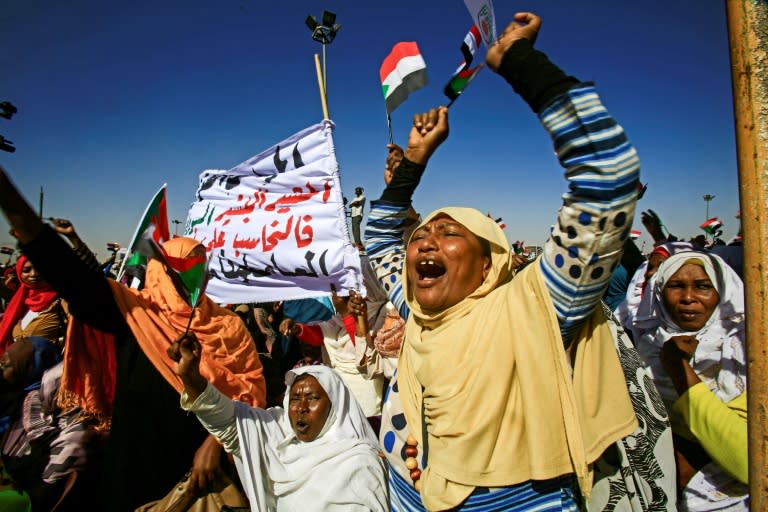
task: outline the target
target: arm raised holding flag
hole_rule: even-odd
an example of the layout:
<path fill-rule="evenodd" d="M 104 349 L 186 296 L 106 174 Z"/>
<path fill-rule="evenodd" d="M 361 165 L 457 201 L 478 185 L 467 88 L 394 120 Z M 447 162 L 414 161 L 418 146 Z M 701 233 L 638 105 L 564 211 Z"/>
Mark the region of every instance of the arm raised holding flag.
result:
<path fill-rule="evenodd" d="M 542 20 L 532 13 L 518 13 L 488 53 L 485 64 L 505 79 L 537 115 L 551 139 L 568 186 L 543 255 L 515 274 L 509 241 L 493 219 L 472 208 L 445 207 L 427 215 L 408 240 L 403 240 L 406 213 L 432 154 L 448 135 L 448 112 L 444 106 L 415 116 L 404 158 L 380 198 L 372 203 L 366 231 L 366 249 L 384 289 L 407 323 L 396 374 L 390 384 L 383 407 L 381 431 L 389 473 L 393 505 L 419 503 L 427 510 L 575 508 L 586 502 L 596 510 L 621 500 L 664 510 L 674 503 L 674 460 L 641 459 L 654 468 L 654 477 L 647 478 L 649 467 L 633 468 L 626 461 L 642 453 L 655 453 L 661 436 L 670 436 L 669 423 L 654 417 L 651 410 L 635 411 L 632 403 L 658 403 L 658 395 L 638 384 L 634 358 L 620 359 L 600 301 L 629 234 L 637 198 L 639 159 L 623 130 L 607 112 L 593 86 L 566 74 L 533 46 Z M 611 445 L 622 451 L 622 473 L 617 478 L 594 474 L 597 460 Z M 652 432 L 638 429 L 637 416 L 643 413 L 643 424 L 653 423 Z M 619 441 L 631 434 L 635 443 L 629 448 Z M 628 388 L 638 391 L 630 400 Z"/>
<path fill-rule="evenodd" d="M 179 394 L 182 384 L 175 372 L 175 364 L 166 353 L 167 347 L 189 327 L 203 345 L 201 372 L 206 378 L 231 398 L 259 406 L 265 405 L 265 385 L 255 345 L 239 317 L 214 303 L 205 295 L 201 295 L 195 316 L 186 289 L 174 284 L 172 267 L 155 258 L 147 264 L 146 287 L 141 290 L 129 289 L 83 263 L 63 239 L 41 220 L 0 168 L 0 207 L 16 232 L 23 250 L 70 306 L 75 325 L 70 321 L 62 385 L 68 400 L 98 418 L 112 420 L 101 492 L 106 503 L 118 504 L 127 511 L 166 494 L 192 467 L 192 480 L 199 485 L 208 481 L 221 453 L 195 418 L 189 417 L 179 408 Z M 162 244 L 164 254 L 195 267 L 204 252 L 197 241 L 187 238 L 176 238 Z M 96 336 L 91 327 L 112 335 L 108 338 Z M 93 493 L 94 505 L 98 507 L 99 496 Z"/>

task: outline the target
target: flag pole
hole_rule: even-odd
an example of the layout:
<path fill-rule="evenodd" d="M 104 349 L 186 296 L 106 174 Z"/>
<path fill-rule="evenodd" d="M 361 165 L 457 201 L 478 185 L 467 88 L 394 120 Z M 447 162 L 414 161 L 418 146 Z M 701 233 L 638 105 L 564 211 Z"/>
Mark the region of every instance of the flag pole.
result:
<path fill-rule="evenodd" d="M 321 67 L 319 55 L 315 54 L 314 56 L 317 76 L 320 93 L 322 108 L 325 121 L 326 120 L 330 120 L 329 110 L 328 109 L 326 92 Z"/>
<path fill-rule="evenodd" d="M 389 139 L 389 144 L 394 144 L 391 122 L 391 117 L 389 113 L 387 115 L 387 123 Z"/>
<path fill-rule="evenodd" d="M 765 376 L 768 369 L 768 282 L 765 278 L 765 270 L 768 265 L 768 166 L 768 116 L 765 111 L 765 92 L 768 88 L 768 75 L 764 68 L 761 55 L 756 49 L 765 49 L 768 44 L 764 23 L 768 10 L 766 3 L 749 0 L 726 0 L 726 6 L 730 60 L 740 197 L 740 208 L 742 213 L 745 301 L 747 314 L 745 324 L 747 353 L 748 423 L 748 451 L 750 498 L 750 511 L 762 511 L 768 509 L 768 474 L 765 470 L 768 463 L 768 439 L 765 404 L 768 399 L 768 380 Z"/>

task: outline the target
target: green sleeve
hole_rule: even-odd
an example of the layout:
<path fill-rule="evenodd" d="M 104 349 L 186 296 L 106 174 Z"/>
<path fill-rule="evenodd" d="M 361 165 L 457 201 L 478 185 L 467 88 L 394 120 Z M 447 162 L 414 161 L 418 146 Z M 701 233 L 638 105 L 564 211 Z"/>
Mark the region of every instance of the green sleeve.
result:
<path fill-rule="evenodd" d="M 713 460 L 729 473 L 744 484 L 748 484 L 747 411 L 747 393 L 745 392 L 727 404 L 720 401 L 703 382 L 689 388 L 675 403 L 673 408 L 682 415 L 686 424 Z"/>

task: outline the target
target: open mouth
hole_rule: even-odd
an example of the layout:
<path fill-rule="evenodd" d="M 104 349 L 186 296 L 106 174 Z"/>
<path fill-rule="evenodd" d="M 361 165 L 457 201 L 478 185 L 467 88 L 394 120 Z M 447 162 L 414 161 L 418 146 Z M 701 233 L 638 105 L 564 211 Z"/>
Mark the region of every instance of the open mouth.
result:
<path fill-rule="evenodd" d="M 309 424 L 303 420 L 297 420 L 295 426 L 297 431 L 302 433 L 306 431 L 309 427 Z"/>
<path fill-rule="evenodd" d="M 416 263 L 416 269 L 420 281 L 429 280 L 435 280 L 443 276 L 446 271 L 445 267 L 439 263 L 433 260 L 422 260 Z"/>

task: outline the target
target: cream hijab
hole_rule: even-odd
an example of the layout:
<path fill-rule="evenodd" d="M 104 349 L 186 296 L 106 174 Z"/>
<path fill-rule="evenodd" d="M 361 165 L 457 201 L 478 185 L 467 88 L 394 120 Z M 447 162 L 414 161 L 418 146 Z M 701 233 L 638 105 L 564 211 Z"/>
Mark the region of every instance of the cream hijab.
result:
<path fill-rule="evenodd" d="M 490 242 L 492 267 L 484 282 L 463 301 L 439 313 L 424 312 L 415 299 L 405 270 L 403 284 L 411 311 L 406 328 L 406 339 L 400 355 L 398 374 L 399 393 L 410 431 L 425 448 L 427 463 L 421 478 L 421 499 L 428 510 L 450 509 L 460 504 L 478 486 L 498 487 L 576 473 L 583 494 L 588 496 L 591 489 L 591 463 L 599 457 L 607 446 L 633 431 L 637 425 L 608 325 L 599 306 L 571 345 L 571 353 L 566 355 L 553 305 L 537 263 L 527 267 L 512 280 L 508 241 L 497 224 L 475 209 L 447 208 L 435 211 L 424 220 L 423 225 L 442 213 L 461 223 L 474 234 Z"/>
<path fill-rule="evenodd" d="M 355 398 L 335 371 L 325 366 L 312 365 L 290 370 L 285 377 L 288 391 L 298 375 L 309 374 L 316 378 L 330 398 L 331 406 L 325 425 L 316 439 L 310 442 L 298 441 L 287 413 L 290 393 L 286 391 L 283 407 L 264 410 L 250 407 L 240 402 L 235 402 L 237 427 L 241 456 L 237 461 L 239 473 L 253 511 L 314 510 L 320 511 L 340 509 L 354 511 L 389 511 L 389 506 L 385 470 L 378 452 L 377 439 Z"/>

